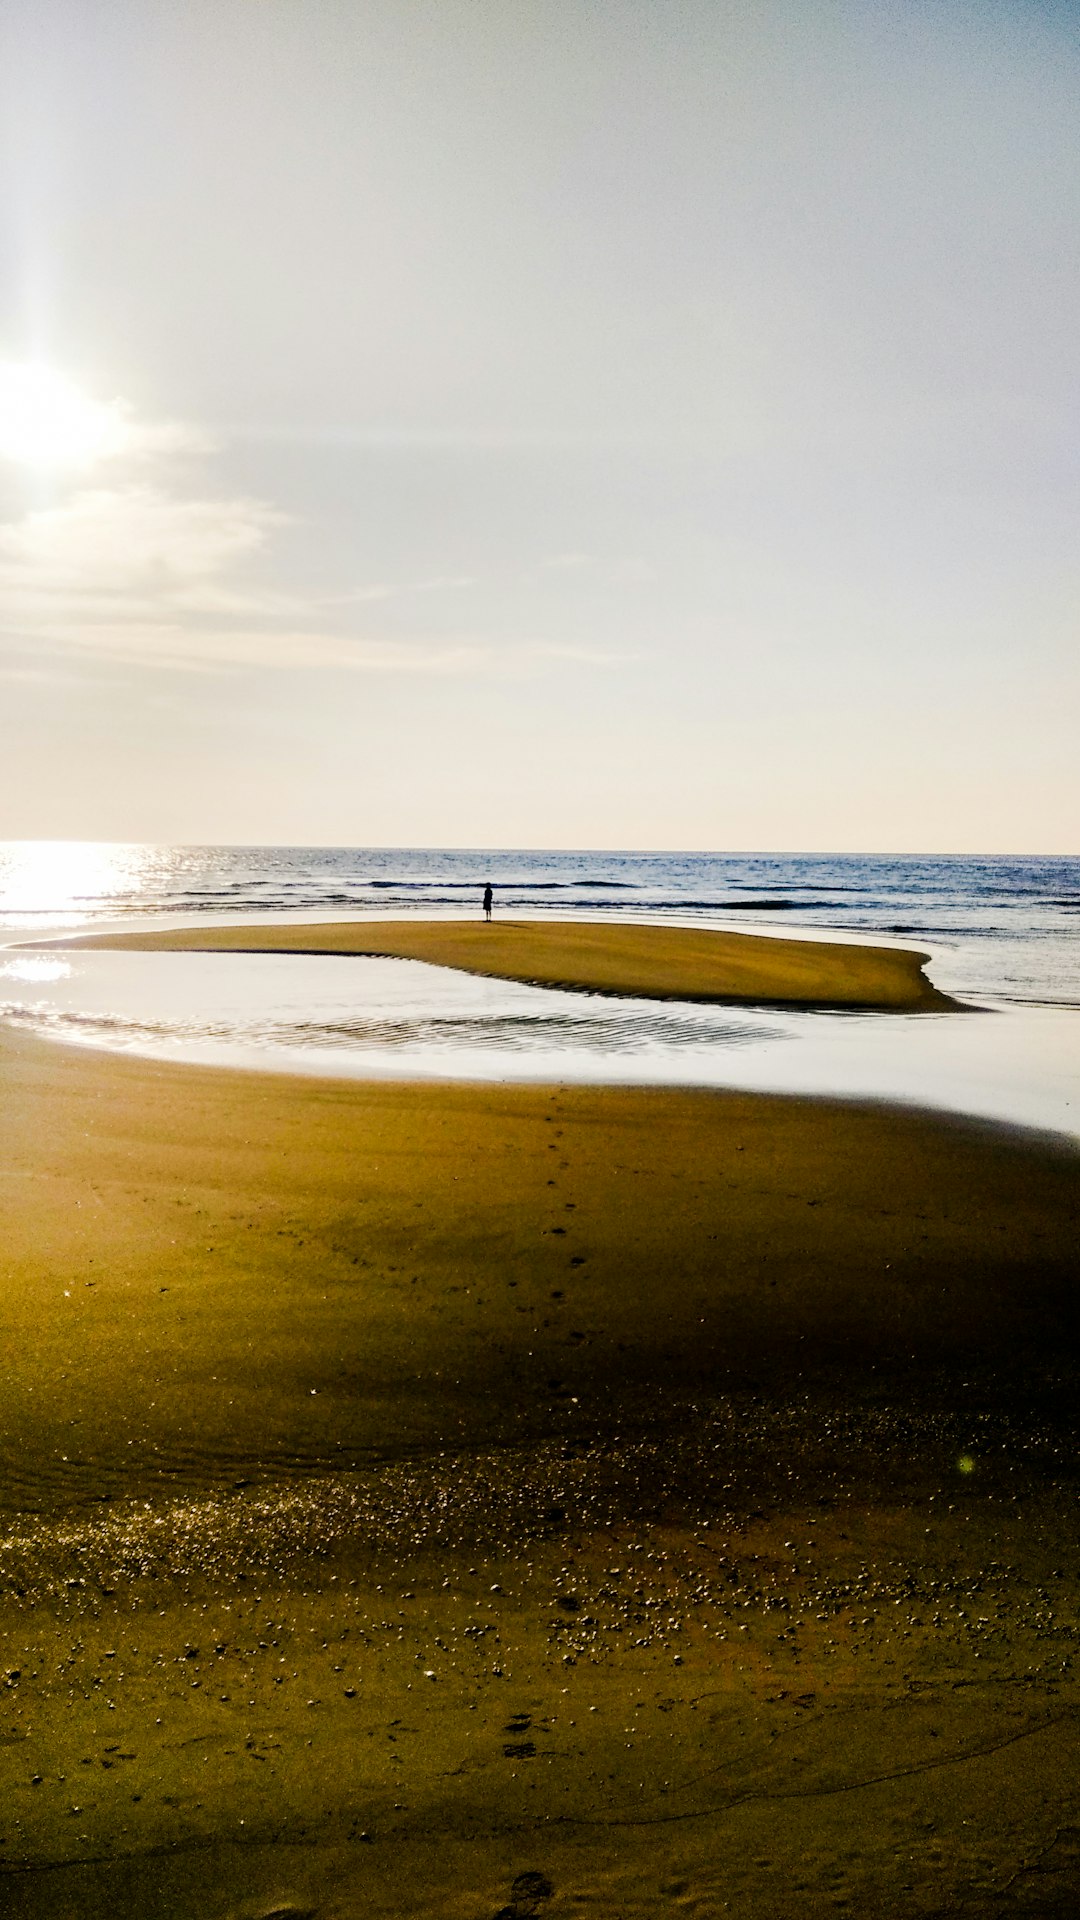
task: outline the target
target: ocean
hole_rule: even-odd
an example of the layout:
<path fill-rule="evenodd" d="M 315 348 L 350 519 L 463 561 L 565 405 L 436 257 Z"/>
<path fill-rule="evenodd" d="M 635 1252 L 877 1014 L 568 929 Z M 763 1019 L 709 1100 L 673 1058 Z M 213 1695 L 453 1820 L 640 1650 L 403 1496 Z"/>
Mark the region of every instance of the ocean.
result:
<path fill-rule="evenodd" d="M 69 1041 L 190 1060 L 324 1073 L 682 1082 L 901 1100 L 1076 1135 L 1080 1127 L 1080 859 L 1042 856 L 928 856 L 571 851 L 129 846 L 73 842 L 0 844 L 0 1019 Z M 485 881 L 495 888 L 495 913 L 648 920 L 884 942 L 923 949 L 933 982 L 981 1013 L 890 1016 L 687 1006 L 532 989 L 401 961 L 26 951 L 24 943 L 95 929 L 235 920 L 477 914 Z"/>

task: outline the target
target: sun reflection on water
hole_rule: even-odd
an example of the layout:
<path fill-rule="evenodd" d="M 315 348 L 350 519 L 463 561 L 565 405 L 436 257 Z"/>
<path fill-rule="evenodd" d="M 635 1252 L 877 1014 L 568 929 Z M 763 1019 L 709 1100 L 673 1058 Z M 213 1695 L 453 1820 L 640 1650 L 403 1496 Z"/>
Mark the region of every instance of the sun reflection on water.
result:
<path fill-rule="evenodd" d="M 83 925 L 111 903 L 119 904 L 138 898 L 155 850 L 137 845 L 71 841 L 0 843 L 0 923 L 19 930 Z"/>
<path fill-rule="evenodd" d="M 7 979 L 34 984 L 47 984 L 70 978 L 72 969 L 69 963 L 56 958 L 25 956 L 0 964 L 0 979 Z"/>

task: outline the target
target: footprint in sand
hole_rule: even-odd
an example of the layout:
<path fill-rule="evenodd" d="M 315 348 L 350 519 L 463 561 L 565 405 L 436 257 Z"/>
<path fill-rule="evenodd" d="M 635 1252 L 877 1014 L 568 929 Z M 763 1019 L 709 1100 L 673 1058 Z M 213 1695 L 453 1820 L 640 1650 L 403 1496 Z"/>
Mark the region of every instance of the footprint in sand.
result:
<path fill-rule="evenodd" d="M 540 1871 L 526 1871 L 516 1876 L 511 1887 L 511 1903 L 498 1910 L 493 1920 L 535 1920 L 542 1906 L 554 1895 L 553 1883 Z"/>

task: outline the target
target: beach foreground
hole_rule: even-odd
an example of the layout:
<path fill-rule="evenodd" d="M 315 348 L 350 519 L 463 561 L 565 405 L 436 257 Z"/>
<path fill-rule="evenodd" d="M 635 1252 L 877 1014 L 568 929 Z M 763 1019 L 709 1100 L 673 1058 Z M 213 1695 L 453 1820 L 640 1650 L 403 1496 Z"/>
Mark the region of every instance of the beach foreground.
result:
<path fill-rule="evenodd" d="M 335 923 L 235 925 L 103 934 L 34 944 L 162 951 L 321 953 L 412 959 L 533 985 L 685 1001 L 895 1011 L 948 1010 L 958 1004 L 932 986 L 922 970 L 930 956 L 918 951 L 651 924 L 617 925 L 550 918 L 540 921 L 498 919 L 494 922 L 410 919 Z"/>
<path fill-rule="evenodd" d="M 11 1032 L 2 1035 L 2 1328 L 0 1628 L 0 1906 L 19 1920 L 294 1916 L 767 1915 L 1071 1915 L 1080 1897 L 1074 1406 L 1080 1157 L 1061 1146 L 906 1111 L 670 1090 L 353 1085 L 181 1068 L 63 1048 Z"/>

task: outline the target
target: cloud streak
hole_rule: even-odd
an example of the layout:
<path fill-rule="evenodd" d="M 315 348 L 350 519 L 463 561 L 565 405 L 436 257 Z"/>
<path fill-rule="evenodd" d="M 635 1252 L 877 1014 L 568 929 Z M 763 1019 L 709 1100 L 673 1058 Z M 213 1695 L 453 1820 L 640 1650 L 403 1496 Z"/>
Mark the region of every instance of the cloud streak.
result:
<path fill-rule="evenodd" d="M 128 596 L 175 600 L 216 581 L 222 572 L 263 548 L 270 530 L 285 518 L 262 502 L 242 498 L 230 500 L 182 500 L 149 485 L 83 491 L 63 506 L 34 512 L 0 529 L 0 578 L 6 591 L 27 603 L 76 596 L 91 604 L 100 595 L 120 602 Z"/>
<path fill-rule="evenodd" d="M 310 617 L 410 596 L 460 590 L 472 584 L 468 577 L 444 577 L 412 583 L 379 583 L 313 601 L 251 585 L 237 571 L 264 556 L 272 535 L 289 517 L 255 498 L 183 499 L 146 484 L 82 490 L 63 505 L 31 513 L 0 528 L 0 630 L 13 644 L 159 669 L 205 672 L 321 670 L 385 674 L 517 673 L 547 659 L 606 665 L 615 655 L 553 643 L 503 647 L 461 635 L 406 640 L 368 632 L 335 631 Z"/>

